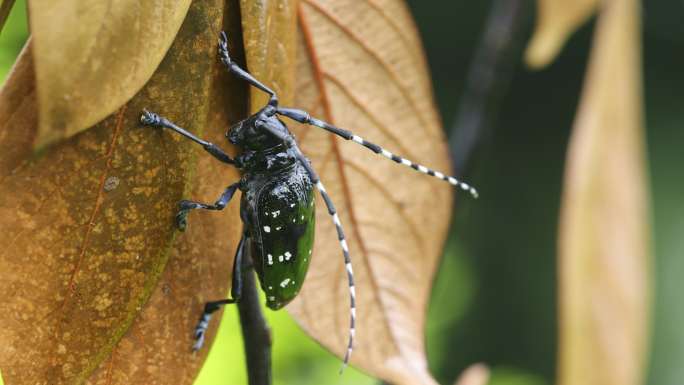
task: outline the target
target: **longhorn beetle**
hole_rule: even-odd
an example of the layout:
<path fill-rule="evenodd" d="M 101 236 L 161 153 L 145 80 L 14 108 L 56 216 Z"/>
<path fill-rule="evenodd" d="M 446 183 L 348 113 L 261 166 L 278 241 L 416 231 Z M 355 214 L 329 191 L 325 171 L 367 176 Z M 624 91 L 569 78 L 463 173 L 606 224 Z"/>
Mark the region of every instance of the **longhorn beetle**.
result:
<path fill-rule="evenodd" d="M 350 323 L 348 344 L 344 359 L 345 367 L 352 353 L 356 319 L 354 276 L 348 247 L 340 220 L 333 203 L 309 160 L 304 156 L 286 125 L 278 116 L 284 117 L 320 128 L 364 146 L 375 153 L 421 172 L 441 179 L 468 192 L 476 199 L 477 193 L 474 188 L 456 179 L 394 154 L 348 131 L 311 117 L 306 111 L 280 107 L 276 93 L 233 62 L 229 56 L 226 33 L 221 31 L 218 47 L 219 59 L 234 75 L 270 95 L 269 103 L 253 115 L 232 126 L 226 134 L 228 140 L 243 151 L 233 159 L 214 144 L 201 139 L 165 118 L 144 109 L 140 119 L 143 125 L 170 129 L 201 145 L 205 150 L 220 161 L 234 166 L 243 172 L 241 180 L 227 187 L 214 205 L 182 199 L 179 203 L 179 210 L 175 217 L 178 228 L 182 231 L 187 227 L 187 214 L 193 209 L 222 210 L 239 188 L 242 193 L 240 214 L 244 227 L 237 249 L 233 269 L 233 279 L 230 298 L 206 303 L 204 311 L 196 328 L 193 351 L 201 348 L 211 315 L 223 305 L 240 301 L 242 260 L 245 248 L 249 247 L 254 257 L 253 265 L 267 298 L 266 305 L 273 310 L 279 309 L 294 299 L 302 287 L 312 255 L 315 226 L 314 185 L 321 195 L 336 227 L 347 273 L 350 298 Z"/>

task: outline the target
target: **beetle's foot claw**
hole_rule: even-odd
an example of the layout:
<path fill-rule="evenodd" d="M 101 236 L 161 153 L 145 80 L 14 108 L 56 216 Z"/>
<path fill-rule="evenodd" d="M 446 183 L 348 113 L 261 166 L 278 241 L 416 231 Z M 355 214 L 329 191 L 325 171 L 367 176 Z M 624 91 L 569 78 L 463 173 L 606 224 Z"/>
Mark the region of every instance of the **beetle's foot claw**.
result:
<path fill-rule="evenodd" d="M 218 52 L 221 59 L 226 65 L 230 65 L 231 61 L 228 50 L 228 43 L 227 36 L 224 30 L 220 34 L 218 48 Z"/>
<path fill-rule="evenodd" d="M 151 126 L 156 126 L 160 125 L 161 119 L 161 118 L 158 114 L 148 111 L 144 109 L 140 117 L 140 123 L 144 125 Z"/>
<path fill-rule="evenodd" d="M 195 332 L 195 342 L 192 347 L 192 351 L 195 352 L 199 351 L 202 347 L 204 343 L 205 335 L 205 330 L 202 330 L 198 328 Z"/>
<path fill-rule="evenodd" d="M 187 227 L 187 217 L 188 211 L 186 210 L 180 210 L 176 215 L 175 219 L 177 228 L 181 231 L 185 231 Z"/>
<path fill-rule="evenodd" d="M 228 41 L 227 35 L 225 31 L 221 31 L 219 35 L 219 44 L 222 46 L 227 46 L 227 39 Z"/>

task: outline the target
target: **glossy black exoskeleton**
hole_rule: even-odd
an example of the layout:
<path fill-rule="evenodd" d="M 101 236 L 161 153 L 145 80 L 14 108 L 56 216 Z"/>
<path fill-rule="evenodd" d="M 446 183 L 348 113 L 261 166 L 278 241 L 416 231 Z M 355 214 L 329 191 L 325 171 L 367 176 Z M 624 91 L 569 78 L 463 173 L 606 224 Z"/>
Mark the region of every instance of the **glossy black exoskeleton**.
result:
<path fill-rule="evenodd" d="M 384 157 L 455 185 L 477 196 L 474 188 L 451 177 L 396 155 L 348 131 L 311 117 L 305 111 L 279 107 L 277 95 L 230 59 L 225 32 L 220 35 L 218 56 L 231 73 L 270 95 L 269 103 L 258 112 L 233 126 L 225 136 L 243 151 L 234 159 L 214 144 L 203 140 L 155 113 L 144 111 L 141 117 L 142 124 L 170 129 L 202 145 L 205 150 L 222 162 L 233 165 L 242 171 L 242 180 L 229 186 L 214 204 L 184 200 L 180 202 L 176 220 L 179 229 L 185 230 L 188 212 L 195 209 L 222 210 L 239 188 L 242 193 L 240 214 L 245 227 L 237 249 L 233 270 L 232 298 L 207 303 L 195 332 L 196 340 L 193 349 L 201 348 L 211 314 L 225 304 L 233 303 L 240 300 L 243 254 L 247 247 L 251 254 L 254 266 L 267 299 L 267 306 L 275 310 L 284 306 L 296 296 L 303 285 L 312 255 L 315 227 L 314 186 L 318 190 L 336 227 L 348 278 L 350 298 L 350 333 L 344 364 L 348 362 L 352 351 L 355 328 L 356 304 L 353 273 L 348 247 L 340 220 L 333 203 L 308 159 L 304 157 L 293 136 L 279 116 L 321 128 L 345 139 L 353 141 Z"/>

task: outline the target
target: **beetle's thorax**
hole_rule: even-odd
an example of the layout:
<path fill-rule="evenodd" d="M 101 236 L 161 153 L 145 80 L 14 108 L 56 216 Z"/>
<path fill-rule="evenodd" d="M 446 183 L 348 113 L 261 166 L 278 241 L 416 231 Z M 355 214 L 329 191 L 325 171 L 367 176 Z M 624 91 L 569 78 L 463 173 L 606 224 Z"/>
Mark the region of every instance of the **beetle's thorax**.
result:
<path fill-rule="evenodd" d="M 296 161 L 295 153 L 284 144 L 281 143 L 273 147 L 257 151 L 251 150 L 244 150 L 241 154 L 236 157 L 236 165 L 246 174 L 274 173 L 292 167 Z"/>

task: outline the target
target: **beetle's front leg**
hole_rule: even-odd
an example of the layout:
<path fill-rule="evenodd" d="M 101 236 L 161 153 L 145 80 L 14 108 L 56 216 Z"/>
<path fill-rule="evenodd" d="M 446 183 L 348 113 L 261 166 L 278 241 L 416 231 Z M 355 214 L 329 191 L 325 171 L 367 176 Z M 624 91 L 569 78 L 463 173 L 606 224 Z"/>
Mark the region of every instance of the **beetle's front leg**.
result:
<path fill-rule="evenodd" d="M 217 159 L 225 163 L 234 164 L 234 160 L 220 148 L 214 144 L 201 139 L 184 129 L 178 126 L 169 120 L 155 113 L 145 110 L 144 109 L 139 121 L 144 125 L 156 127 L 167 128 L 172 130 L 201 145 L 209 153 Z"/>
<path fill-rule="evenodd" d="M 195 209 L 218 210 L 223 210 L 227 204 L 232 198 L 234 194 L 239 187 L 240 183 L 238 182 L 227 187 L 223 193 L 214 204 L 207 204 L 199 202 L 187 200 L 181 200 L 179 203 L 179 210 L 175 218 L 177 227 L 180 231 L 184 231 L 187 227 L 187 216 L 190 211 Z"/>

